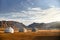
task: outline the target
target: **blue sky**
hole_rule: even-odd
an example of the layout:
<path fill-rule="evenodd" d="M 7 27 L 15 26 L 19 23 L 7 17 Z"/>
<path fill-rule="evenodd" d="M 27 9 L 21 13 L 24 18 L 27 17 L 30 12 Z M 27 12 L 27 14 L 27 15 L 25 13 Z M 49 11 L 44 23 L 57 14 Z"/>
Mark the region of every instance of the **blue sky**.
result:
<path fill-rule="evenodd" d="M 0 20 L 12 20 L 22 22 L 27 25 L 28 24 L 32 23 L 33 22 L 49 22 L 56 21 L 60 21 L 59 16 L 60 18 L 60 13 L 59 15 L 60 11 L 60 0 L 0 0 Z M 53 17 L 53 15 L 54 15 L 54 16 Z"/>

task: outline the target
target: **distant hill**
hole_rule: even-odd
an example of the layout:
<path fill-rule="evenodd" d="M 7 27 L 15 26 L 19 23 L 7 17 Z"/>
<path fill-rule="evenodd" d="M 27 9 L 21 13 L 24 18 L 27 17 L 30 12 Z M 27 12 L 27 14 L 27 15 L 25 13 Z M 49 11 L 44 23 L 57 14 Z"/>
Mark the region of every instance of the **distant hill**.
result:
<path fill-rule="evenodd" d="M 0 27 L 7 27 L 11 26 L 15 28 L 18 27 L 16 28 L 20 28 L 27 27 L 22 23 L 21 23 L 14 21 L 0 21 Z"/>
<path fill-rule="evenodd" d="M 60 29 L 60 22 L 53 22 L 49 23 L 33 23 L 27 26 L 30 28 L 34 28 L 41 29 L 46 29 L 44 30 L 48 29 L 48 30 L 52 29 L 56 30 L 54 29 Z"/>
<path fill-rule="evenodd" d="M 41 29 L 45 24 L 46 23 L 33 23 L 27 26 L 30 28 L 37 28 Z"/>
<path fill-rule="evenodd" d="M 14 21 L 0 21 L 0 28 L 3 27 L 3 28 L 11 26 L 14 28 L 23 28 L 32 29 L 36 28 L 40 30 L 45 29 L 49 29 L 47 30 L 55 29 L 53 30 L 57 29 L 60 29 L 60 22 L 56 22 L 46 23 L 35 23 L 35 22 L 27 26 L 26 26 L 22 23 Z"/>
<path fill-rule="evenodd" d="M 51 29 L 60 29 L 60 22 L 50 22 L 52 23 L 48 23 L 46 26 L 46 28 Z"/>

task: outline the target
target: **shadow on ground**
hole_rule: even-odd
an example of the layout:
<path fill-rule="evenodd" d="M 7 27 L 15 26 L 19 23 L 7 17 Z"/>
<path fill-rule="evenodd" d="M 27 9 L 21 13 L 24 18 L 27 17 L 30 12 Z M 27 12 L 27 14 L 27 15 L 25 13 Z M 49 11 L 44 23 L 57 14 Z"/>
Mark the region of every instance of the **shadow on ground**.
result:
<path fill-rule="evenodd" d="M 33 40 L 60 40 L 60 37 L 58 36 L 35 36 Z"/>

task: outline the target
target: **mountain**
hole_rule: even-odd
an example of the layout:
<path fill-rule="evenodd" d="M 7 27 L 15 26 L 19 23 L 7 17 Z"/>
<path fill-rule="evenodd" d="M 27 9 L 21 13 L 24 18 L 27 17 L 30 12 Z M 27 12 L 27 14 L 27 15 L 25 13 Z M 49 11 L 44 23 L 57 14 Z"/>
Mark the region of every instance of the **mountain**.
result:
<path fill-rule="evenodd" d="M 0 27 L 7 27 L 11 26 L 15 28 L 18 27 L 16 28 L 20 28 L 27 27 L 22 23 L 14 21 L 0 21 Z"/>
<path fill-rule="evenodd" d="M 14 21 L 0 21 L 0 27 L 6 28 L 7 27 L 12 26 L 14 28 L 19 28 L 23 29 L 24 28 L 31 29 L 35 29 L 36 28 L 40 30 L 45 30 L 43 29 L 48 30 L 55 29 L 53 30 L 57 29 L 60 29 L 60 22 L 56 22 L 46 23 L 35 23 L 35 22 L 27 26 L 26 26 L 22 23 Z"/>
<path fill-rule="evenodd" d="M 44 25 L 45 27 L 45 23 L 34 23 L 36 22 L 33 23 L 29 25 L 28 24 L 28 28 L 35 28 L 42 29 L 43 27 Z"/>
<path fill-rule="evenodd" d="M 33 23 L 27 26 L 30 28 L 36 28 L 41 30 L 42 29 L 48 30 L 47 29 L 49 30 L 54 29 L 54 30 L 56 29 L 60 29 L 60 22 L 53 22 L 49 23 Z"/>
<path fill-rule="evenodd" d="M 60 22 L 50 22 L 52 23 L 48 23 L 46 26 L 47 29 L 60 29 Z"/>

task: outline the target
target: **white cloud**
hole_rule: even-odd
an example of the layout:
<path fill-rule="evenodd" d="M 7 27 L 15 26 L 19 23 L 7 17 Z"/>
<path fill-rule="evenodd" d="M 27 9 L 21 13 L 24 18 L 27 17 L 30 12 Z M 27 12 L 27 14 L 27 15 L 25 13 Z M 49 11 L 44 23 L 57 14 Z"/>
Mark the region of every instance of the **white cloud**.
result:
<path fill-rule="evenodd" d="M 31 21 L 34 22 L 46 22 L 47 24 L 47 22 L 60 21 L 59 16 L 60 18 L 60 13 L 59 15 L 60 11 L 60 8 L 51 7 L 51 8 L 44 10 L 43 10 L 39 8 L 30 8 L 32 9 L 28 8 L 31 9 L 29 11 L 25 11 L 26 14 L 26 12 L 30 14 L 28 15 L 34 15 L 30 18 L 36 19 Z M 36 11 L 36 9 L 37 9 L 37 10 Z M 31 10 L 32 10 L 32 11 L 31 12 Z"/>

